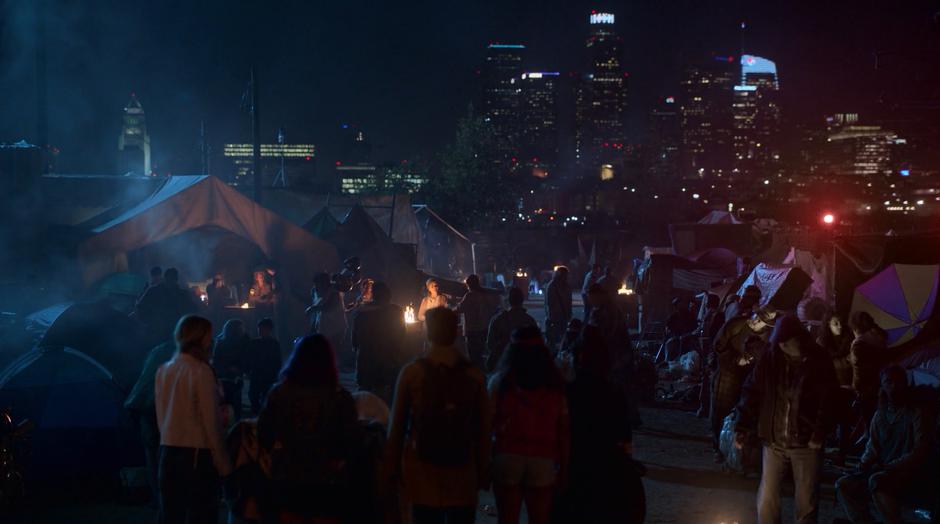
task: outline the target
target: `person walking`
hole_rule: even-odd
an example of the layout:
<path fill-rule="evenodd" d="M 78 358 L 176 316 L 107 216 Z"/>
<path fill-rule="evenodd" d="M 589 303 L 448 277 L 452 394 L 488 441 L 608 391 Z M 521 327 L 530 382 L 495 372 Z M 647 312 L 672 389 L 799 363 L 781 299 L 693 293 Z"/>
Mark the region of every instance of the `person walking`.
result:
<path fill-rule="evenodd" d="M 275 336 L 275 326 L 273 320 L 269 318 L 263 318 L 257 324 L 258 338 L 249 340 L 245 358 L 247 365 L 247 373 L 249 381 L 249 397 L 253 414 L 260 411 L 265 396 L 276 381 L 282 365 L 281 344 Z"/>
<path fill-rule="evenodd" d="M 427 337 L 431 345 L 427 355 L 405 366 L 398 379 L 389 430 L 389 438 L 383 476 L 388 487 L 398 480 L 406 500 L 412 502 L 414 524 L 464 524 L 474 522 L 479 490 L 488 488 L 491 441 L 491 417 L 484 376 L 480 370 L 472 365 L 455 347 L 458 326 L 456 313 L 446 308 L 433 308 L 426 313 Z"/>
<path fill-rule="evenodd" d="M 518 524 L 523 501 L 531 524 L 548 524 L 550 520 L 553 490 L 557 486 L 564 486 L 568 472 L 569 444 L 569 425 L 567 403 L 564 391 L 564 381 L 554 364 L 552 356 L 545 344 L 512 343 L 507 348 L 489 385 L 491 404 L 494 409 L 493 436 L 494 455 L 492 467 L 494 488 L 500 524 Z M 519 333 L 530 331 L 539 332 L 536 325 L 520 328 Z M 530 339 L 524 333 L 517 338 Z"/>
<path fill-rule="evenodd" d="M 869 508 L 872 501 L 877 511 L 888 524 L 902 523 L 900 501 L 913 495 L 926 495 L 934 499 L 936 507 L 936 492 L 924 492 L 936 486 L 935 457 L 931 457 L 935 448 L 936 412 L 929 399 L 920 398 L 920 391 L 908 385 L 907 373 L 902 367 L 890 366 L 881 373 L 881 390 L 878 409 L 871 422 L 870 437 L 856 472 L 842 477 L 836 483 L 837 494 L 851 522 L 855 524 L 870 524 L 876 521 Z"/>
<path fill-rule="evenodd" d="M 512 333 L 517 329 L 528 326 L 537 326 L 536 320 L 523 309 L 524 296 L 519 288 L 511 287 L 508 296 L 509 308 L 498 313 L 490 320 L 486 343 L 487 351 L 486 369 L 491 372 L 495 370 L 504 350 L 509 343 Z"/>
<path fill-rule="evenodd" d="M 545 312 L 545 337 L 550 350 L 556 351 L 569 321 L 573 317 L 572 302 L 572 293 L 568 281 L 569 269 L 564 266 L 558 266 L 555 270 L 553 276 L 546 289 L 544 302 Z"/>
<path fill-rule="evenodd" d="M 159 482 L 160 494 L 159 521 L 164 524 L 190 523 L 197 524 L 215 524 L 218 520 L 220 478 L 227 477 L 232 470 L 232 463 L 224 442 L 223 425 L 220 414 L 220 397 L 214 372 L 209 364 L 213 344 L 211 323 L 203 317 L 188 315 L 179 321 L 174 332 L 177 348 L 177 354 L 157 370 L 155 377 L 155 407 L 160 436 Z"/>
<path fill-rule="evenodd" d="M 813 341 L 796 316 L 786 315 L 777 322 L 768 347 L 745 383 L 737 409 L 740 415 L 735 432 L 735 448 L 742 448 L 749 434 L 756 434 L 763 444 L 762 459 L 762 474 L 757 503 L 758 524 L 780 523 L 780 495 L 783 479 L 788 469 L 792 470 L 795 499 L 794 520 L 800 524 L 816 523 L 818 515 L 818 495 L 823 457 L 822 449 L 830 428 L 830 403 L 837 384 L 834 369 L 829 355 Z"/>
<path fill-rule="evenodd" d="M 376 282 L 373 286 L 373 302 L 363 306 L 353 319 L 352 336 L 352 345 L 357 357 L 357 382 L 360 390 L 369 391 L 377 395 L 386 402 L 390 402 L 401 359 L 401 353 L 406 331 L 402 307 L 391 303 L 391 291 L 385 282 Z"/>
<path fill-rule="evenodd" d="M 463 327 L 467 353 L 471 362 L 480 369 L 484 369 L 484 355 L 488 325 L 497 308 L 492 296 L 484 290 L 480 284 L 479 276 L 471 274 L 465 281 L 467 292 L 456 308 L 457 313 L 463 316 Z"/>
<path fill-rule="evenodd" d="M 363 434 L 352 395 L 339 385 L 335 354 L 328 339 L 322 335 L 309 335 L 298 340 L 281 373 L 280 379 L 269 392 L 257 422 L 259 443 L 271 454 L 271 480 L 266 521 L 288 523 L 298 522 L 339 523 L 353 510 L 354 500 L 351 488 L 353 484 L 351 469 L 363 440 Z"/>

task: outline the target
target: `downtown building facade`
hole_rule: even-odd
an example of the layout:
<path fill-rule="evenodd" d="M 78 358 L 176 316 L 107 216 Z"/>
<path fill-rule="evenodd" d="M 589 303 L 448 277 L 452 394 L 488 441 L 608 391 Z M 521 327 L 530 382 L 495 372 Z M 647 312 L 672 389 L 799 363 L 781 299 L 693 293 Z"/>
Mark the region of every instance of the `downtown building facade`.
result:
<path fill-rule="evenodd" d="M 627 76 L 623 68 L 623 42 L 615 30 L 615 15 L 608 13 L 592 12 L 589 19 L 590 32 L 586 42 L 587 66 L 580 78 L 575 95 L 575 128 L 574 139 L 575 161 L 581 172 L 591 175 L 621 169 L 625 139 L 624 123 L 627 103 Z"/>
<path fill-rule="evenodd" d="M 123 110 L 121 133 L 118 140 L 118 169 L 121 174 L 150 175 L 152 171 L 151 160 L 150 137 L 147 131 L 145 113 L 135 94 L 131 93 L 131 98 Z"/>
<path fill-rule="evenodd" d="M 781 114 L 779 96 L 779 84 L 776 65 L 772 60 L 752 55 L 742 55 L 740 59 L 741 75 L 739 83 L 733 87 L 733 130 L 732 134 L 733 160 L 733 173 L 747 177 L 759 177 L 765 179 L 781 175 Z"/>
<path fill-rule="evenodd" d="M 739 73 L 736 69 L 734 56 L 716 56 L 708 60 L 688 65 L 684 70 L 680 81 L 679 104 L 679 115 L 681 134 L 681 141 L 679 169 L 680 177 L 689 180 L 716 177 L 731 172 L 733 149 L 732 139 L 733 121 L 733 92 Z"/>
<path fill-rule="evenodd" d="M 519 83 L 523 72 L 523 55 L 526 47 L 521 44 L 505 44 L 495 43 L 487 46 L 484 62 L 481 68 L 482 86 L 482 116 L 492 129 L 494 148 L 492 155 L 495 167 L 509 172 L 518 159 L 522 124 L 520 116 L 520 109 L 522 105 L 522 94 Z"/>

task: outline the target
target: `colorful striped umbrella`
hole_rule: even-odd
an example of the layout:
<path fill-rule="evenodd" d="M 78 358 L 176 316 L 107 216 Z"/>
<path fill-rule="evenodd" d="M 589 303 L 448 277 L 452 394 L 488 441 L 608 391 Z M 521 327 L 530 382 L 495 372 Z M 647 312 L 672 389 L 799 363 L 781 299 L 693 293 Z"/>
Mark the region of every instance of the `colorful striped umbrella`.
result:
<path fill-rule="evenodd" d="M 898 346 L 913 339 L 921 331 L 933 312 L 936 303 L 940 265 L 917 265 L 893 264 L 855 289 L 851 311 L 865 311 L 871 314 L 876 323 L 888 333 L 888 347 Z"/>

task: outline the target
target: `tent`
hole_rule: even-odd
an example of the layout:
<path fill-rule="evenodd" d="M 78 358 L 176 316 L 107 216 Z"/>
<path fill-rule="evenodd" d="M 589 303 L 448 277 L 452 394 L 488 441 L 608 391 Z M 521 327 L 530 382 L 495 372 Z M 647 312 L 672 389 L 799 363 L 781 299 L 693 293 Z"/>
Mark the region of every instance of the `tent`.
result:
<path fill-rule="evenodd" d="M 147 257 L 134 257 L 135 253 L 150 249 L 149 254 L 160 255 L 174 265 L 186 265 L 199 274 L 183 274 L 188 280 L 207 279 L 218 269 L 205 262 L 210 260 L 223 261 L 249 269 L 249 265 L 259 263 L 272 264 L 278 271 L 278 281 L 284 297 L 305 302 L 315 272 L 336 270 L 339 262 L 334 248 L 296 225 L 259 205 L 213 176 L 180 176 L 170 178 L 161 188 L 148 198 L 119 216 L 95 228 L 92 236 L 79 245 L 79 258 L 85 282 L 92 282 L 111 272 L 133 269 L 145 271 L 148 265 Z M 296 317 L 289 320 L 296 336 L 303 321 Z"/>
<path fill-rule="evenodd" d="M 48 326 L 37 343 L 37 347 L 68 347 L 80 351 L 102 365 L 114 377 L 116 384 L 128 391 L 139 373 L 146 355 L 146 350 L 140 324 L 126 315 L 102 303 L 75 303 L 62 310 Z"/>
<path fill-rule="evenodd" d="M 913 384 L 918 385 L 923 385 L 940 386 L 940 346 L 935 341 L 924 346 L 911 351 L 906 352 L 901 358 L 897 359 L 896 364 L 908 370 L 909 376 Z"/>
<path fill-rule="evenodd" d="M 322 239 L 326 239 L 336 231 L 340 223 L 329 211 L 327 207 L 324 207 L 308 221 L 303 224 L 303 228 L 312 234 Z"/>
<path fill-rule="evenodd" d="M 680 295 L 692 296 L 703 291 L 714 289 L 732 279 L 738 274 L 734 261 L 721 256 L 705 257 L 708 262 L 700 262 L 673 255 L 661 254 L 650 254 L 637 270 L 637 289 L 642 307 L 642 321 L 644 329 L 651 322 L 664 322 L 670 311 L 670 304 L 673 297 Z M 719 265 L 712 265 L 720 261 Z"/>
<path fill-rule="evenodd" d="M 852 304 L 852 312 L 865 311 L 872 315 L 877 325 L 888 333 L 888 347 L 895 347 L 913 339 L 922 331 L 934 312 L 940 276 L 940 265 L 919 265 L 893 264 L 856 288 Z"/>
<path fill-rule="evenodd" d="M 811 277 L 799 268 L 761 263 L 757 265 L 739 287 L 737 294 L 742 295 L 747 286 L 754 285 L 761 289 L 760 306 L 770 306 L 778 310 L 796 310 L 800 302 L 803 298 L 812 281 Z"/>
<path fill-rule="evenodd" d="M 831 274 L 830 263 L 831 258 L 827 255 L 823 254 L 818 255 L 812 252 L 791 247 L 787 255 L 782 262 L 785 265 L 792 265 L 800 268 L 812 278 L 812 283 L 809 290 L 809 296 L 818 298 L 827 303 L 831 303 L 829 288 Z"/>
<path fill-rule="evenodd" d="M 342 258 L 359 257 L 363 276 L 386 282 L 391 289 L 394 302 L 402 304 L 413 302 L 422 288 L 420 275 L 413 262 L 406 259 L 402 247 L 393 243 L 377 223 L 362 207 L 357 205 L 352 207 L 349 213 L 334 233 L 328 238 Z"/>
<path fill-rule="evenodd" d="M 138 450 L 133 432 L 129 430 L 123 406 L 124 393 L 107 370 L 97 361 L 77 350 L 58 347 L 29 351 L 0 371 L 0 405 L 11 406 L 16 419 L 26 418 L 37 425 L 28 438 L 31 452 L 23 457 L 22 470 L 28 483 L 76 489 L 89 488 L 95 484 L 116 482 L 120 467 L 133 463 Z"/>
<path fill-rule="evenodd" d="M 741 224 L 742 221 L 729 212 L 714 210 L 698 221 L 698 224 L 707 224 L 711 225 L 718 224 Z"/>
<path fill-rule="evenodd" d="M 669 224 L 669 231 L 674 254 L 681 256 L 685 256 L 713 248 L 723 248 L 731 250 L 740 256 L 748 256 L 754 254 L 757 244 L 755 240 L 753 227 L 749 224 L 725 222 L 713 223 Z"/>
<path fill-rule="evenodd" d="M 427 205 L 414 205 L 414 212 L 417 220 L 420 237 L 417 251 L 418 267 L 429 274 L 451 279 L 460 280 L 474 272 L 473 247 L 472 242 L 465 236 L 445 221 Z"/>

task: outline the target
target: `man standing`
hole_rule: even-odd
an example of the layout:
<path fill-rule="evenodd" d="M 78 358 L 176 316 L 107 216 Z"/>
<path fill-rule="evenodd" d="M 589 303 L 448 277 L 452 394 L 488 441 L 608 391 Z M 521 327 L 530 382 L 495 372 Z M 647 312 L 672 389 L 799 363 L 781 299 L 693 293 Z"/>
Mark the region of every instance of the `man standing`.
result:
<path fill-rule="evenodd" d="M 763 458 L 762 477 L 758 494 L 758 524 L 780 523 L 780 493 L 782 482 L 788 468 L 792 470 L 795 499 L 795 520 L 800 524 L 817 523 L 819 478 L 823 458 L 822 449 L 830 424 L 828 408 L 837 383 L 831 357 L 813 341 L 796 316 L 788 315 L 778 321 L 771 338 L 770 344 L 745 383 L 741 400 L 737 408 L 740 414 L 735 436 L 735 447 L 742 448 L 749 433 L 756 433 L 763 443 Z"/>
<path fill-rule="evenodd" d="M 591 286 L 596 283 L 598 279 L 602 277 L 602 269 L 600 264 L 594 263 L 589 271 L 585 274 L 581 289 L 581 293 L 584 310 L 583 322 L 587 323 L 590 317 L 591 309 L 592 309 L 588 299 L 588 293 Z"/>
<path fill-rule="evenodd" d="M 388 285 L 383 282 L 374 282 L 372 289 L 372 302 L 362 306 L 353 319 L 352 330 L 352 345 L 357 357 L 357 382 L 360 390 L 368 391 L 377 395 L 387 403 L 392 400 L 392 393 L 400 362 L 401 347 L 405 336 L 404 314 L 401 307 L 391 303 L 391 293 Z"/>
<path fill-rule="evenodd" d="M 893 524 L 902 522 L 899 501 L 904 495 L 918 494 L 918 487 L 936 485 L 930 482 L 927 467 L 934 445 L 935 414 L 928 403 L 916 398 L 915 393 L 908 384 L 906 370 L 897 366 L 891 366 L 881 373 L 881 404 L 871 422 L 870 437 L 856 473 L 844 476 L 837 481 L 836 486 L 839 498 L 851 522 L 857 524 L 867 524 L 875 522 L 869 508 L 871 501 L 885 522 Z"/>
<path fill-rule="evenodd" d="M 494 371 L 504 350 L 509 343 L 512 334 L 516 329 L 527 326 L 537 326 L 536 320 L 528 314 L 523 306 L 524 299 L 522 291 L 515 287 L 509 289 L 508 303 L 510 307 L 494 316 L 490 322 L 486 343 L 488 354 L 486 362 L 488 371 Z"/>
<path fill-rule="evenodd" d="M 177 268 L 168 268 L 163 276 L 163 281 L 147 290 L 139 300 L 136 306 L 137 316 L 148 328 L 149 340 L 152 346 L 172 339 L 173 333 L 177 323 L 183 316 L 196 312 L 196 306 L 187 290 L 180 288 L 179 283 L 179 274 Z"/>
<path fill-rule="evenodd" d="M 480 284 L 479 277 L 474 274 L 470 274 L 465 281 L 467 292 L 456 308 L 457 313 L 463 316 L 463 326 L 467 352 L 472 363 L 480 369 L 484 368 L 483 354 L 485 350 L 488 324 L 496 308 L 491 295 L 484 290 Z"/>
<path fill-rule="evenodd" d="M 569 321 L 572 317 L 572 295 L 568 280 L 569 269 L 564 266 L 558 266 L 555 270 L 553 277 L 545 290 L 545 334 L 548 347 L 554 354 L 563 335 Z"/>
<path fill-rule="evenodd" d="M 451 310 L 439 307 L 428 311 L 426 317 L 427 335 L 430 346 L 427 355 L 405 366 L 400 374 L 396 387 L 383 477 L 385 486 L 400 478 L 405 498 L 413 504 L 413 521 L 417 524 L 468 524 L 474 522 L 479 490 L 487 487 L 490 481 L 488 474 L 491 443 L 491 417 L 484 374 L 469 363 L 454 345 L 457 335 L 457 315 Z"/>
<path fill-rule="evenodd" d="M 282 365 L 282 355 L 279 341 L 274 335 L 274 323 L 272 319 L 265 317 L 257 323 L 258 337 L 249 341 L 247 353 L 249 385 L 249 396 L 253 413 L 259 413 L 266 395 L 276 381 Z"/>

